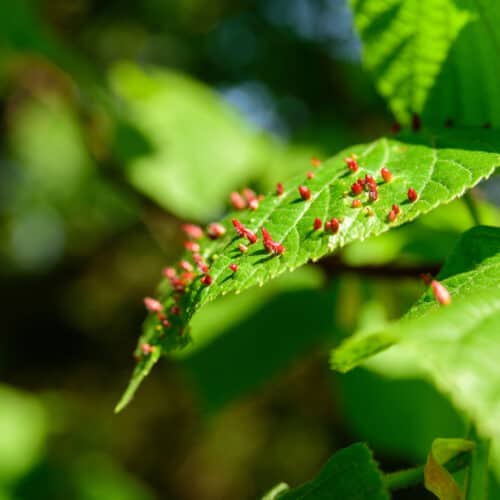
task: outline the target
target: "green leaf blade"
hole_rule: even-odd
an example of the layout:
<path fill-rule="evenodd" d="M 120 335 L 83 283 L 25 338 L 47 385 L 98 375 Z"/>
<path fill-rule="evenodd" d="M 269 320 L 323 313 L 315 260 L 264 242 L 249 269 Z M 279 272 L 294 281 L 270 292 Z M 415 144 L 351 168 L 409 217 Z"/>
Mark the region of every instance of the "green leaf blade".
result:
<path fill-rule="evenodd" d="M 285 193 L 278 197 L 273 192 L 262 201 L 257 211 L 244 211 L 232 214 L 222 221 L 227 230 L 226 236 L 212 242 L 206 238 L 200 241 L 203 256 L 210 266 L 211 286 L 205 286 L 198 278 L 178 300 L 181 310 L 180 316 L 172 317 L 173 328 L 164 332 L 155 317 L 150 317 L 145 325 L 144 332 L 139 344 L 146 342 L 157 347 L 163 354 L 184 344 L 190 339 L 184 331 L 194 313 L 202 306 L 222 295 L 240 292 L 254 285 L 260 285 L 284 272 L 292 270 L 310 260 L 314 261 L 353 241 L 380 234 L 394 227 L 410 221 L 442 204 L 450 201 L 491 174 L 500 163 L 500 157 L 495 151 L 500 150 L 500 139 L 496 133 L 489 131 L 477 134 L 444 131 L 439 134 L 424 133 L 409 136 L 406 141 L 384 138 L 367 145 L 356 146 L 340 153 L 315 170 L 315 177 L 310 180 L 304 175 L 285 183 Z M 237 247 L 243 240 L 238 238 L 230 222 L 232 217 L 237 217 L 243 224 L 261 237 L 260 231 L 264 226 L 274 239 L 286 247 L 284 255 L 274 256 L 267 253 L 260 242 L 249 246 L 248 253 L 242 254 Z M 352 208 L 351 184 L 366 174 L 372 174 L 379 182 L 379 201 L 368 203 L 366 193 L 362 193 L 363 208 Z M 342 220 L 337 235 L 313 230 L 313 221 L 317 217 L 324 221 L 334 216 Z M 167 282 L 160 284 L 160 298 L 167 312 L 174 303 L 174 295 Z M 359 171 L 353 175 L 346 167 L 343 158 L 353 153 L 358 155 Z M 385 165 L 393 172 L 393 180 L 387 184 L 381 181 L 380 168 Z M 400 205 L 401 213 L 393 224 L 387 220 L 393 203 Z M 302 200 L 298 192 L 298 186 L 304 184 L 310 188 L 312 195 L 309 201 Z M 407 202 L 408 187 L 414 187 L 420 195 L 415 203 Z M 129 391 L 119 407 L 125 405 L 133 394 Z M 231 263 L 239 265 L 238 271 L 234 273 L 228 268 Z M 459 171 L 450 161 L 460 164 Z"/>

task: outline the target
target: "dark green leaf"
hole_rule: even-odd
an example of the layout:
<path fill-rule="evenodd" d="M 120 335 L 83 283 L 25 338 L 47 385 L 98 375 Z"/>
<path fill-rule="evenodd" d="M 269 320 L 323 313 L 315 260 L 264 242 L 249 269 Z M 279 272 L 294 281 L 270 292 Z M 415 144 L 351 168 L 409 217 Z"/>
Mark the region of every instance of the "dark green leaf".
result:
<path fill-rule="evenodd" d="M 369 449 L 364 444 L 358 443 L 344 449 L 333 455 L 314 479 L 298 487 L 280 494 L 275 498 L 282 500 L 327 500 L 334 499 L 367 500 L 388 500 L 389 496 L 384 488 L 381 475 Z"/>

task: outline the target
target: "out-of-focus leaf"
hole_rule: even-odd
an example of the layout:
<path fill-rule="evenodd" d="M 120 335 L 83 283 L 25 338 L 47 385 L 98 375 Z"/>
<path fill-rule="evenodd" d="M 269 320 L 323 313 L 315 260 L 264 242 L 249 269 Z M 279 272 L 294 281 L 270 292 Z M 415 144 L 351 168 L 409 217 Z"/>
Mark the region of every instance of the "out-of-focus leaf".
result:
<path fill-rule="evenodd" d="M 141 344 L 148 343 L 164 353 L 186 342 L 186 336 L 179 335 L 197 309 L 221 295 L 239 292 L 254 285 L 263 283 L 310 260 L 316 260 L 350 242 L 382 233 L 398 225 L 408 222 L 453 199 L 493 172 L 500 162 L 499 155 L 493 151 L 497 135 L 491 131 L 483 131 L 481 139 L 470 131 L 446 132 L 437 135 L 430 133 L 409 136 L 407 141 L 381 139 L 368 145 L 356 146 L 333 157 L 316 170 L 314 179 L 296 178 L 285 184 L 285 191 L 281 197 L 271 193 L 264 199 L 257 211 L 246 211 L 231 215 L 222 221 L 227 231 L 225 236 L 212 243 L 206 238 L 200 240 L 202 254 L 206 261 L 211 263 L 210 272 L 212 284 L 206 287 L 198 278 L 178 301 L 181 314 L 172 318 L 173 328 L 165 332 L 156 316 L 149 315 L 136 353 L 141 354 Z M 277 243 L 285 245 L 284 255 L 272 256 L 259 244 L 251 245 L 247 253 L 241 253 L 238 245 L 243 241 L 236 237 L 230 221 L 231 217 L 238 217 L 245 226 L 257 234 L 265 227 Z M 379 202 L 370 203 L 365 192 L 361 197 L 364 208 L 352 208 L 352 197 L 348 195 L 352 182 L 365 173 L 379 178 L 382 165 L 392 170 L 394 177 L 391 182 L 379 184 Z M 316 217 L 323 221 L 333 216 L 342 220 L 337 234 L 313 230 L 313 223 Z M 137 387 L 148 371 L 144 367 L 153 365 L 147 356 L 139 362 L 133 376 L 133 387 Z M 160 299 L 167 312 L 176 301 L 168 283 L 164 282 Z M 361 169 L 353 176 L 344 163 L 343 157 L 351 153 L 357 154 Z M 401 205 L 401 212 L 395 222 L 389 222 L 388 215 L 393 203 Z M 296 189 L 303 184 L 310 188 L 311 198 L 304 202 Z M 414 203 L 408 203 L 407 192 L 410 185 L 416 189 L 419 197 Z M 117 409 L 123 408 L 133 395 L 133 390 L 127 390 Z M 239 266 L 238 272 L 233 272 L 228 268 L 232 262 Z"/>
<path fill-rule="evenodd" d="M 388 500 L 389 496 L 384 488 L 381 474 L 375 462 L 369 449 L 363 444 L 357 443 L 334 454 L 314 479 L 298 487 L 273 497 L 280 500 L 329 500 L 334 498 L 345 499 L 372 500 Z"/>
<path fill-rule="evenodd" d="M 372 73 L 379 91 L 387 99 L 392 110 L 398 119 L 407 123 L 410 119 L 412 112 L 422 113 L 424 122 L 442 125 L 448 118 L 462 125 L 481 125 L 487 121 L 500 126 L 500 101 L 497 86 L 500 76 L 498 61 L 498 50 L 500 39 L 494 27 L 500 22 L 500 6 L 495 0 L 488 0 L 479 2 L 446 0 L 353 0 L 356 25 L 363 42 L 363 57 L 368 70 Z"/>
<path fill-rule="evenodd" d="M 32 465 L 39 459 L 43 452 L 48 428 L 47 414 L 41 404 L 34 398 L 19 391 L 14 390 L 6 386 L 0 386 L 0 487 L 11 483 L 27 472 Z"/>
<path fill-rule="evenodd" d="M 124 114 L 127 118 L 149 142 L 152 152 L 137 158 L 136 149 L 126 165 L 127 175 L 134 186 L 174 213 L 182 217 L 206 221 L 221 214 L 230 191 L 247 183 L 263 169 L 269 143 L 252 129 L 215 94 L 206 87 L 188 77 L 172 71 L 153 69 L 144 71 L 129 62 L 114 66 L 110 74 L 111 85 L 125 104 Z M 130 147 L 128 143 L 116 142 L 115 147 L 122 157 Z M 123 133 L 117 136 L 118 141 L 123 140 Z"/>

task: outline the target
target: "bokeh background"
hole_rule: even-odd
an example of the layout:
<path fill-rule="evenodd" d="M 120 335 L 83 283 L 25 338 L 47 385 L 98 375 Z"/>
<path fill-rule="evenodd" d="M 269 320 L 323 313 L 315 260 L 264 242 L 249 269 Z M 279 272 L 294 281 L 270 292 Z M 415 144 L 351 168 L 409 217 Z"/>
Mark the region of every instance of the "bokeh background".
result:
<path fill-rule="evenodd" d="M 402 315 L 423 290 L 418 273 L 437 270 L 461 232 L 474 224 L 465 203 L 457 202 L 383 236 L 347 248 L 338 255 L 236 297 L 224 298 L 202 311 L 192 322 L 193 345 L 155 369 L 126 411 L 116 416 L 112 411 L 133 367 L 132 353 L 144 316 L 142 297 L 153 293 L 162 267 L 180 256 L 182 222 L 210 223 L 228 211 L 228 192 L 249 185 L 263 193 L 277 182 L 308 168 L 310 156 L 326 157 L 351 144 L 370 140 L 389 131 L 392 119 L 361 66 L 361 45 L 354 31 L 351 12 L 345 0 L 106 0 L 0 0 L 0 499 L 151 500 L 155 499 L 196 500 L 256 499 L 281 480 L 294 486 L 312 477 L 333 451 L 360 439 L 368 442 L 385 471 L 423 462 L 434 436 L 462 436 L 465 431 L 461 417 L 420 375 L 411 364 L 386 355 L 343 377 L 328 369 L 328 349 L 356 329 L 375 326 Z M 498 224 L 497 187 L 493 181 L 473 191 L 484 223 Z M 419 488 L 399 493 L 395 498 L 432 498 Z"/>

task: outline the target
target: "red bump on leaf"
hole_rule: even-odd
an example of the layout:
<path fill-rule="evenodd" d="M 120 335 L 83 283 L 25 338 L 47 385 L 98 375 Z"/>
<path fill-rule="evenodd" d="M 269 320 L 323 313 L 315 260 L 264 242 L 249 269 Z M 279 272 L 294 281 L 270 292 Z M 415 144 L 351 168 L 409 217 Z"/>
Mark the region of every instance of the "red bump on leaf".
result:
<path fill-rule="evenodd" d="M 375 179 L 372 175 L 368 174 L 366 174 L 365 179 L 365 188 L 368 190 L 376 190 L 377 188 L 377 183 Z"/>
<path fill-rule="evenodd" d="M 373 202 L 377 201 L 378 199 L 378 191 L 376 190 L 370 190 L 368 196 L 370 201 Z"/>
<path fill-rule="evenodd" d="M 298 188 L 300 195 L 303 200 L 309 200 L 311 197 L 311 193 L 309 188 L 305 186 L 302 185 L 298 187 Z"/>
<path fill-rule="evenodd" d="M 310 171 L 308 171 L 307 174 L 307 178 L 309 179 L 313 179 L 314 177 L 314 173 Z"/>
<path fill-rule="evenodd" d="M 408 195 L 408 199 L 410 202 L 414 202 L 418 199 L 418 195 L 414 188 L 410 187 L 408 190 L 407 197 Z"/>
<path fill-rule="evenodd" d="M 175 305 L 171 307 L 170 312 L 174 315 L 180 315 L 181 311 L 180 307 L 176 305 Z"/>
<path fill-rule="evenodd" d="M 169 266 L 170 267 L 165 267 L 162 272 L 165 277 L 171 281 L 177 277 L 177 275 L 176 271 L 173 267 Z"/>
<path fill-rule="evenodd" d="M 283 195 L 284 191 L 284 187 L 282 183 L 280 182 L 279 181 L 276 185 L 276 192 L 277 196 L 279 196 Z"/>
<path fill-rule="evenodd" d="M 155 347 L 147 343 L 143 343 L 142 345 L 141 343 L 141 350 L 144 355 L 148 355 L 153 353 L 155 351 Z"/>
<path fill-rule="evenodd" d="M 247 246 L 243 244 L 239 244 L 239 246 L 238 247 L 241 253 L 246 253 L 248 251 L 248 247 Z"/>
<path fill-rule="evenodd" d="M 209 238 L 214 240 L 219 238 L 225 234 L 226 233 L 226 229 L 222 224 L 218 223 L 212 223 L 208 225 L 207 230 L 207 234 Z"/>
<path fill-rule="evenodd" d="M 248 204 L 253 200 L 255 200 L 257 199 L 257 195 L 256 194 L 252 189 L 248 188 L 244 188 L 242 193 Z"/>
<path fill-rule="evenodd" d="M 358 195 L 362 193 L 363 191 L 363 185 L 358 182 L 354 183 L 353 183 L 351 187 L 351 192 L 352 190 L 353 195 Z"/>
<path fill-rule="evenodd" d="M 199 244 L 192 241 L 187 241 L 183 243 L 185 244 L 184 245 L 187 250 L 194 253 L 200 251 L 200 246 Z"/>
<path fill-rule="evenodd" d="M 384 181 L 385 182 L 387 183 L 391 181 L 393 177 L 392 174 L 388 168 L 384 167 L 382 167 L 380 173 L 381 171 L 381 175 Z"/>
<path fill-rule="evenodd" d="M 397 216 L 397 214 L 393 211 L 395 210 L 391 210 L 388 214 L 388 218 L 389 222 L 394 222 L 396 220 Z"/>
<path fill-rule="evenodd" d="M 158 314 L 158 318 L 161 324 L 166 328 L 170 328 L 171 327 L 171 323 L 170 322 L 164 314 Z"/>
<path fill-rule="evenodd" d="M 393 204 L 392 207 L 392 212 L 393 210 L 396 215 L 399 215 L 400 211 L 400 207 L 396 204 Z"/>
<path fill-rule="evenodd" d="M 362 207 L 362 203 L 360 199 L 356 199 L 352 201 L 352 208 L 360 208 Z"/>
<path fill-rule="evenodd" d="M 183 231 L 187 236 L 188 238 L 192 239 L 197 240 L 201 239 L 203 235 L 203 231 L 201 227 L 197 225 L 187 223 L 189 224 L 184 224 L 181 226 Z"/>
<path fill-rule="evenodd" d="M 149 297 L 145 297 L 144 300 L 144 304 L 146 308 L 149 312 L 152 312 L 157 313 L 162 311 L 163 307 L 161 303 L 157 300 L 153 298 Z"/>
<path fill-rule="evenodd" d="M 250 244 L 253 244 L 257 242 L 258 240 L 258 238 L 256 234 L 250 230 L 249 229 L 245 229 L 245 235 L 247 238 Z"/>
<path fill-rule="evenodd" d="M 354 154 L 349 157 L 343 159 L 349 169 L 354 173 L 357 172 L 357 171 L 359 167 L 357 163 L 357 158 Z"/>
<path fill-rule="evenodd" d="M 325 231 L 331 232 L 331 233 L 335 234 L 339 231 L 340 223 L 338 219 L 337 218 L 333 218 L 329 221 L 325 222 Z"/>
<path fill-rule="evenodd" d="M 230 202 L 234 209 L 238 210 L 242 210 L 247 207 L 246 206 L 247 204 L 244 198 L 237 192 L 234 192 L 230 193 Z"/>
<path fill-rule="evenodd" d="M 314 157 L 311 157 L 311 160 L 310 160 L 313 167 L 317 167 L 316 168 L 321 166 L 321 160 L 320 160 L 316 157 L 312 156 Z"/>
<path fill-rule="evenodd" d="M 234 272 L 236 272 L 238 269 L 238 265 L 233 263 L 231 264 L 230 264 L 229 268 Z"/>
<path fill-rule="evenodd" d="M 446 287 L 436 280 L 431 280 L 431 286 L 435 297 L 441 305 L 447 305 L 451 303 L 451 296 L 449 292 Z"/>
<path fill-rule="evenodd" d="M 321 219 L 318 217 L 316 217 L 314 221 L 314 222 L 313 226 L 316 231 L 321 229 L 323 224 L 322 223 Z"/>
<path fill-rule="evenodd" d="M 257 210 L 259 206 L 259 202 L 257 198 L 251 199 L 248 203 L 249 208 L 253 211 L 255 211 Z"/>
<path fill-rule="evenodd" d="M 212 279 L 210 275 L 209 274 L 205 274 L 200 280 L 202 284 L 208 286 L 212 284 Z"/>
<path fill-rule="evenodd" d="M 245 237 L 246 233 L 245 234 L 246 229 L 244 225 L 238 220 L 236 218 L 232 218 L 231 221 L 236 231 L 240 237 Z"/>
<path fill-rule="evenodd" d="M 274 241 L 271 237 L 268 231 L 263 227 L 262 228 L 263 242 L 264 246 L 270 253 L 275 254 L 283 254 L 285 251 L 285 247 L 281 244 L 277 242 Z"/>
<path fill-rule="evenodd" d="M 189 272 L 193 270 L 193 268 L 192 264 L 185 260 L 181 260 L 179 266 L 185 271 Z"/>

